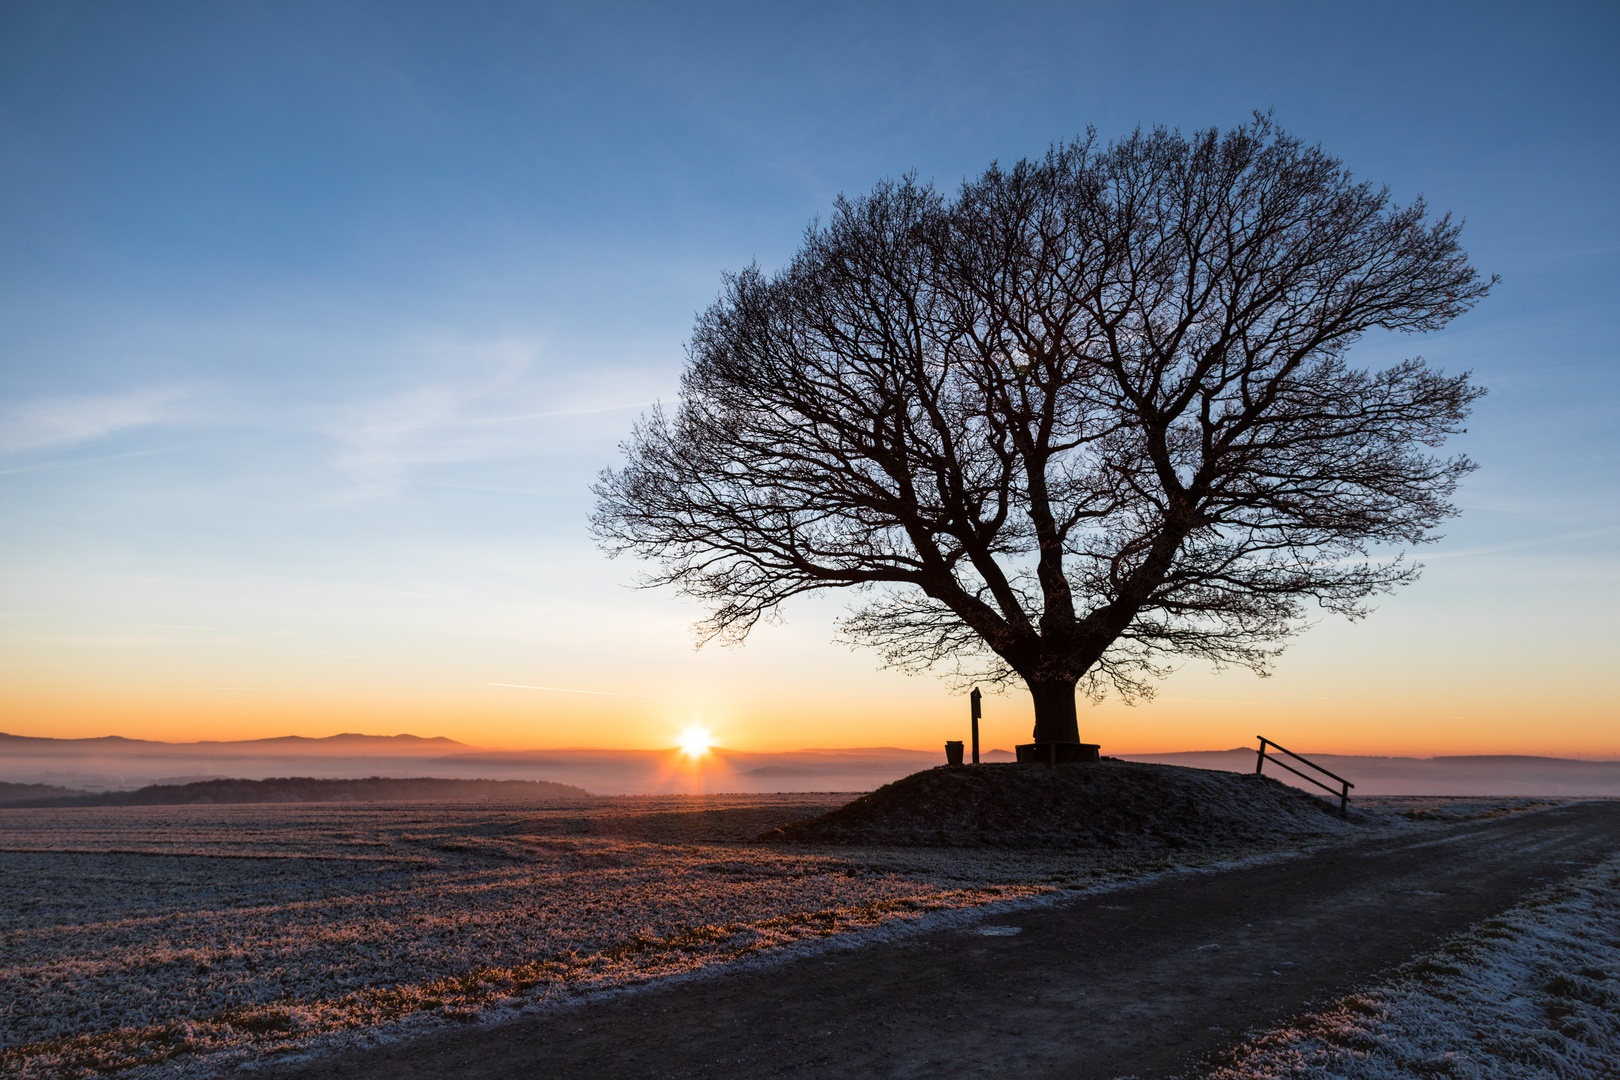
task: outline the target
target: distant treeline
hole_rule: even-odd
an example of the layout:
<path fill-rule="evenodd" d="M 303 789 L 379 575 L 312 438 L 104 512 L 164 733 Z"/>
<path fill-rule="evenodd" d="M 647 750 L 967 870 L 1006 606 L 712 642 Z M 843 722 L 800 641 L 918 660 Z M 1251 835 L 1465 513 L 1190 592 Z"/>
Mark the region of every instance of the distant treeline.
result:
<path fill-rule="evenodd" d="M 17 797 L 22 793 L 0 790 L 0 806 L 13 808 L 36 807 L 178 805 L 195 804 L 304 803 L 401 801 L 571 801 L 593 798 L 589 792 L 576 786 L 544 781 L 424 778 L 321 779 L 296 777 L 259 780 L 223 779 L 176 785 L 153 785 L 132 791 L 40 797 Z M 13 789 L 25 785 L 5 785 Z"/>

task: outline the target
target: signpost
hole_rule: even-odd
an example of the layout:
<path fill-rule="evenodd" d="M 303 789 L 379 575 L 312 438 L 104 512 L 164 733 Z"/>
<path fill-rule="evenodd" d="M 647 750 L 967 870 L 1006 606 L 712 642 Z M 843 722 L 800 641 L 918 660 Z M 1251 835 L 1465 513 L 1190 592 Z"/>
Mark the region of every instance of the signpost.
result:
<path fill-rule="evenodd" d="M 976 765 L 980 764 L 979 722 L 981 715 L 981 693 L 976 686 L 970 694 L 972 729 L 972 763 Z"/>

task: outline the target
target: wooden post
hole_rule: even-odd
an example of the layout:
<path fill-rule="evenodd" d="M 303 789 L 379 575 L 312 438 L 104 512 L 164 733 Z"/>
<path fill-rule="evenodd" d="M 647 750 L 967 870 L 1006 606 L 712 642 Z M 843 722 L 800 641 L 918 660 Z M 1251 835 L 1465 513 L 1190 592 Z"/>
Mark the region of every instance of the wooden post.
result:
<path fill-rule="evenodd" d="M 1265 748 L 1268 741 L 1263 737 L 1256 736 L 1259 740 L 1259 748 L 1257 762 L 1256 775 L 1261 775 L 1263 772 L 1263 766 L 1265 758 Z"/>
<path fill-rule="evenodd" d="M 980 751 L 979 722 L 981 715 L 981 693 L 976 686 L 970 694 L 971 712 L 972 754 L 972 763 L 976 765 L 980 764 Z"/>

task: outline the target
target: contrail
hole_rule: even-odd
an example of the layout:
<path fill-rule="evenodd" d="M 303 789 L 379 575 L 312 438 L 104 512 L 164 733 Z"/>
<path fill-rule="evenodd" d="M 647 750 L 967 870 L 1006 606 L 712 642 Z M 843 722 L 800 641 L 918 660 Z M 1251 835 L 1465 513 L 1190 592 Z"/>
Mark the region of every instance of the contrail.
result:
<path fill-rule="evenodd" d="M 553 692 L 602 696 L 620 696 L 640 698 L 649 698 L 655 695 L 650 695 L 597 691 L 518 684 L 492 683 L 487 684 L 493 686 L 530 689 Z"/>

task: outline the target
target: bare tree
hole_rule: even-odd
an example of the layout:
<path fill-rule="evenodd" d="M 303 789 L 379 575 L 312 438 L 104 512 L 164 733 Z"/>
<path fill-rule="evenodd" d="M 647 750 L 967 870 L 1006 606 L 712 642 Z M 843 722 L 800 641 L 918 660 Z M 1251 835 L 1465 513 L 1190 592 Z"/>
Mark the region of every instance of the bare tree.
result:
<path fill-rule="evenodd" d="M 711 606 L 700 637 L 739 640 L 792 595 L 839 586 L 866 594 L 842 630 L 905 669 L 954 664 L 959 674 L 1024 681 L 1034 699 L 1036 743 L 1079 743 L 1075 692 L 1144 694 L 1174 656 L 1265 669 L 1287 638 L 1302 629 L 1307 601 L 1355 619 L 1371 597 L 1416 577 L 1397 548 L 1432 541 L 1469 460 L 1429 453 L 1456 431 L 1483 390 L 1413 359 L 1376 373 L 1350 366 L 1344 354 L 1367 329 L 1429 332 L 1470 308 L 1492 286 L 1469 265 L 1450 215 L 1431 220 L 1421 199 L 1404 207 L 1259 115 L 1248 126 L 1187 136 L 1160 129 L 1102 147 L 1092 135 L 1005 170 L 994 165 L 950 199 L 910 177 L 837 204 L 829 222 L 810 226 L 791 265 L 769 277 L 754 266 L 734 275 L 695 326 L 678 409 L 644 416 L 625 445 L 625 467 L 601 474 L 593 530 L 606 549 L 655 561 L 649 584 L 672 584 Z"/>

